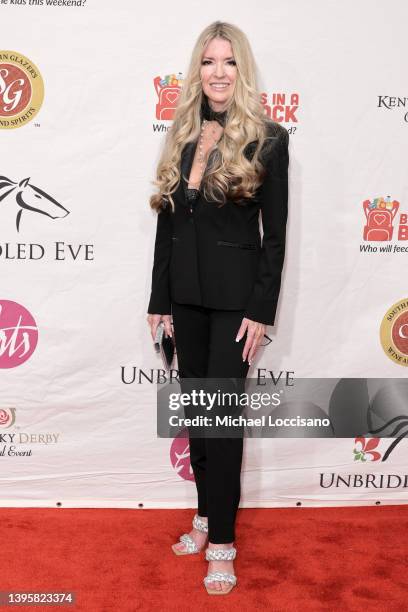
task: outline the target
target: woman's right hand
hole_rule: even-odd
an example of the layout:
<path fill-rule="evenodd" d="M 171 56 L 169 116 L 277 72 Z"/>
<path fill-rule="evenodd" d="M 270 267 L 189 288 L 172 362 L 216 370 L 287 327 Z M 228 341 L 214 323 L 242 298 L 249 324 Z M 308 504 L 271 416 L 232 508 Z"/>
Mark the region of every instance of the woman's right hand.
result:
<path fill-rule="evenodd" d="M 151 330 L 151 334 L 154 341 L 156 335 L 157 327 L 162 320 L 164 324 L 164 331 L 166 336 L 172 337 L 171 322 L 171 315 L 169 314 L 162 315 L 158 314 L 148 314 L 147 320 Z"/>

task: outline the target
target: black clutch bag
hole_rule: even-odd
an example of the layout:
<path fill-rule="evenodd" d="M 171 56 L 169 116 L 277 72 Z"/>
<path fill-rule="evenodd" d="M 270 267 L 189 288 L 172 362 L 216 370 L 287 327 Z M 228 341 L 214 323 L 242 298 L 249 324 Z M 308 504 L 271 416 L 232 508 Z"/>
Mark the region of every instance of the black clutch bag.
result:
<path fill-rule="evenodd" d="M 160 322 L 157 328 L 154 344 L 155 349 L 157 353 L 160 353 L 165 368 L 168 372 L 171 368 L 174 360 L 175 350 L 175 344 L 174 337 L 165 336 L 164 329 L 164 323 Z"/>

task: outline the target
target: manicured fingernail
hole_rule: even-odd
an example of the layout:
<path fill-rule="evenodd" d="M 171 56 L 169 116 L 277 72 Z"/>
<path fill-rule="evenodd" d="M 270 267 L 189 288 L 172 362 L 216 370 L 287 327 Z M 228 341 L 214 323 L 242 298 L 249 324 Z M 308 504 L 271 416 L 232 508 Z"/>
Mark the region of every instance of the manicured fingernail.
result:
<path fill-rule="evenodd" d="M 239 341 L 239 337 L 237 336 L 236 338 L 236 342 L 238 342 Z"/>

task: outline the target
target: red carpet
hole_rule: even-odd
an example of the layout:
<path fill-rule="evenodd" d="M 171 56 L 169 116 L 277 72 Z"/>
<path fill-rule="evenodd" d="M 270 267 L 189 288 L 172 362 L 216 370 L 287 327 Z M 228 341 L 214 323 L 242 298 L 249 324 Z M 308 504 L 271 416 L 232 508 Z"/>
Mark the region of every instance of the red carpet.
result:
<path fill-rule="evenodd" d="M 408 505 L 375 507 L 266 509 L 240 509 L 238 513 L 235 569 L 239 583 L 227 596 L 208 596 L 202 583 L 207 567 L 204 554 L 176 557 L 169 547 L 184 532 L 188 532 L 194 510 L 46 509 L 1 508 L 1 591 L 21 590 L 46 592 L 73 589 L 78 601 L 74 606 L 4 607 L 0 609 L 101 612 L 129 612 L 139 610 L 212 610 L 333 611 L 399 611 L 408 609 Z"/>

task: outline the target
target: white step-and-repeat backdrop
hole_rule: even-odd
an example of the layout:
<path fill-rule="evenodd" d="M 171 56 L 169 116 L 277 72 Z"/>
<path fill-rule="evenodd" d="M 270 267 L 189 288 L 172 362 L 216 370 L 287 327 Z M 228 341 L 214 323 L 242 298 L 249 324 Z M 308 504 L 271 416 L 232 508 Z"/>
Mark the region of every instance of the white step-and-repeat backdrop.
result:
<path fill-rule="evenodd" d="M 408 372 L 408 184 L 406 164 L 408 137 L 408 101 L 406 87 L 406 27 L 408 8 L 403 0 L 387 4 L 377 1 L 258 2 L 250 12 L 247 3 L 230 0 L 201 2 L 137 4 L 129 0 L 58 1 L 1 3 L 0 96 L 0 420 L 1 506 L 36 506 L 194 507 L 196 498 L 186 439 L 156 438 L 156 391 L 165 374 L 153 347 L 147 321 L 156 219 L 148 204 L 160 148 L 171 121 L 192 48 L 200 31 L 216 18 L 232 22 L 248 34 L 260 71 L 260 89 L 266 113 L 286 127 L 290 134 L 290 203 L 286 259 L 276 325 L 267 329 L 269 343 L 260 350 L 250 372 L 251 378 L 293 375 L 298 378 L 369 379 L 405 379 Z M 265 506 L 394 503 L 408 503 L 408 468 L 404 413 L 386 401 L 377 413 L 373 407 L 384 388 L 369 389 L 366 401 L 359 407 L 368 427 L 391 426 L 390 437 L 360 436 L 318 439 L 245 439 L 241 506 Z M 329 402 L 319 408 L 329 414 Z"/>

